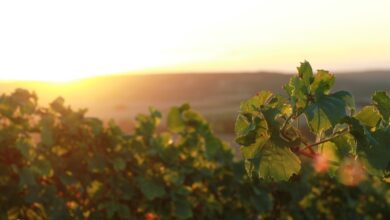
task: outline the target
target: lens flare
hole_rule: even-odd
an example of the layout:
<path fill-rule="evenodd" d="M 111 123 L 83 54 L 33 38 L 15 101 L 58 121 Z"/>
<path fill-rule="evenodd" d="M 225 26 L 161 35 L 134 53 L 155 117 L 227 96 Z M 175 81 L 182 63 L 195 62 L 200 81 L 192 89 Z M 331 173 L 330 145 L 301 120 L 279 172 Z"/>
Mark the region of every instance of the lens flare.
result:
<path fill-rule="evenodd" d="M 356 186 L 366 178 L 366 173 L 364 169 L 364 167 L 361 161 L 357 159 L 346 159 L 341 166 L 339 170 L 339 177 L 342 183 L 349 186 Z"/>
<path fill-rule="evenodd" d="M 320 154 L 316 156 L 313 162 L 313 165 L 316 172 L 322 173 L 327 172 L 330 166 L 329 162 L 329 158 L 327 154 Z"/>

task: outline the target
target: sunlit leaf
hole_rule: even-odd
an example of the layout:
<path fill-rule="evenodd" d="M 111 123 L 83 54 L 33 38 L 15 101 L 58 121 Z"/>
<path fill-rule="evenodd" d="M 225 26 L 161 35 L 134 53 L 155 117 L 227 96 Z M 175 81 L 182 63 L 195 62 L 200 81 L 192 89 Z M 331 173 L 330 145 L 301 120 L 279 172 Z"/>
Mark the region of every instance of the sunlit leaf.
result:
<path fill-rule="evenodd" d="M 301 168 L 300 160 L 288 147 L 284 146 L 280 146 L 279 144 L 272 141 L 267 141 L 261 148 L 254 158 L 246 158 L 246 168 L 249 174 L 254 173 L 259 177 L 266 180 L 281 181 L 286 181 L 294 174 L 298 174 Z"/>
<path fill-rule="evenodd" d="M 247 100 L 242 102 L 240 105 L 240 111 L 243 113 L 255 113 L 259 111 L 260 107 L 264 105 L 269 101 L 272 96 L 272 93 L 268 91 L 261 91 L 255 96 Z"/>
<path fill-rule="evenodd" d="M 168 115 L 168 125 L 169 129 L 175 132 L 182 132 L 185 128 L 185 123 L 183 119 L 179 108 L 175 107 L 172 107 Z"/>
<path fill-rule="evenodd" d="M 289 83 L 284 86 L 285 91 L 286 91 L 290 98 L 293 107 L 295 112 L 300 112 L 304 109 L 305 109 L 308 103 L 309 86 L 301 79 L 297 76 L 293 76 L 290 80 Z"/>
<path fill-rule="evenodd" d="M 310 93 L 314 95 L 318 95 L 329 94 L 330 90 L 334 84 L 335 80 L 335 79 L 334 75 L 329 73 L 328 71 L 322 70 L 318 70 L 317 74 L 315 75 L 314 80 L 311 85 L 310 89 Z"/>
<path fill-rule="evenodd" d="M 354 115 L 354 117 L 364 124 L 370 127 L 374 127 L 377 125 L 381 118 L 381 116 L 380 114 L 374 106 L 364 106 L 361 111 Z"/>
<path fill-rule="evenodd" d="M 300 67 L 297 68 L 299 77 L 303 80 L 306 86 L 309 86 L 311 83 L 313 79 L 313 71 L 311 66 L 309 62 L 307 61 L 303 61 L 305 62 L 301 63 Z"/>

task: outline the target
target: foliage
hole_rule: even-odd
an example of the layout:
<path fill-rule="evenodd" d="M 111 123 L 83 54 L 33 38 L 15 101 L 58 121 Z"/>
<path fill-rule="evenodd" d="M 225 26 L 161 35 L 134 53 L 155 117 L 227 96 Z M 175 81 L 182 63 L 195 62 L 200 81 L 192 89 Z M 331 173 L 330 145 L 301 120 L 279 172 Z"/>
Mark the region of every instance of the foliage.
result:
<path fill-rule="evenodd" d="M 136 116 L 136 129 L 131 133 L 126 133 L 112 121 L 107 124 L 99 119 L 86 116 L 86 110 L 72 110 L 61 97 L 55 100 L 47 107 L 39 107 L 36 94 L 20 89 L 0 97 L 0 219 L 230 219 L 312 219 L 323 218 L 346 219 L 360 219 L 364 217 L 389 219 L 389 187 L 382 177 L 388 175 L 389 117 L 389 97 L 384 91 L 374 94 L 373 103 L 355 114 L 352 96 L 346 92 L 329 93 L 334 77 L 324 71 L 314 76 L 307 62 L 299 70 L 299 76 L 293 78 L 286 87 L 290 99 L 267 92 L 261 92 L 256 96 L 242 103 L 236 125 L 237 141 L 241 146 L 244 161 L 235 160 L 230 146 L 222 142 L 212 131 L 206 120 L 187 105 L 172 108 L 167 117 L 168 130 L 159 129 L 162 114 L 151 107 L 149 114 Z M 317 144 L 309 144 L 293 121 L 298 119 L 301 114 L 306 115 L 311 130 L 317 134 Z M 331 155 L 332 163 L 321 164 L 320 155 Z M 338 173 L 346 173 L 354 178 L 348 178 Z"/>
<path fill-rule="evenodd" d="M 37 107 L 37 96 L 19 88 L 12 95 L 2 95 L 0 101 L 0 156 L 0 219 L 174 219 L 250 219 L 272 208 L 272 196 L 260 186 L 252 185 L 245 175 L 240 162 L 234 162 L 231 149 L 213 134 L 206 120 L 187 105 L 172 108 L 168 116 L 169 132 L 159 132 L 157 129 L 161 119 L 161 114 L 152 108 L 149 115 L 139 115 L 134 133 L 126 135 L 113 121 L 105 125 L 100 119 L 85 117 L 86 110 L 74 111 L 65 105 L 63 98 L 58 98 L 47 108 Z"/>
<path fill-rule="evenodd" d="M 246 171 L 251 178 L 278 184 L 286 184 L 290 187 L 298 182 L 301 186 L 311 181 L 311 192 L 298 203 L 306 207 L 304 212 L 308 212 L 308 207 L 312 206 L 315 200 L 318 204 L 314 207 L 317 213 L 324 209 L 324 218 L 333 218 L 339 214 L 338 218 L 356 219 L 355 213 L 350 215 L 348 210 L 333 212 L 340 208 L 331 209 L 323 208 L 329 205 L 325 199 L 332 196 L 319 192 L 318 187 L 324 188 L 325 184 L 337 189 L 338 193 L 347 194 L 358 188 L 346 189 L 339 184 L 360 187 L 376 181 L 381 185 L 379 193 L 389 193 L 388 182 L 390 166 L 390 97 L 386 91 L 376 92 L 372 97 L 373 103 L 356 112 L 353 96 L 347 91 L 330 92 L 336 78 L 326 70 L 319 70 L 314 74 L 312 68 L 306 60 L 298 69 L 298 75 L 292 77 L 284 87 L 288 98 L 265 91 L 261 91 L 255 96 L 241 103 L 240 112 L 237 118 L 235 128 L 237 137 L 235 142 L 240 143 Z M 363 197 L 358 200 L 366 200 L 366 192 L 361 191 L 354 196 Z M 311 179 L 304 182 L 296 181 L 307 175 Z M 337 195 L 339 202 L 349 200 L 343 196 Z M 310 134 L 304 135 L 304 127 L 309 127 Z M 325 175 L 331 179 L 321 180 L 318 175 Z M 319 217 L 311 214 L 305 213 L 305 217 L 314 218 Z M 307 164 L 312 164 L 314 170 L 308 171 Z M 296 193 L 288 190 L 287 195 L 291 196 Z M 388 205 L 382 206 L 382 210 L 388 209 Z M 388 199 L 381 202 L 388 204 Z M 381 214 L 375 217 L 385 217 Z M 369 197 L 374 202 L 374 197 Z"/>

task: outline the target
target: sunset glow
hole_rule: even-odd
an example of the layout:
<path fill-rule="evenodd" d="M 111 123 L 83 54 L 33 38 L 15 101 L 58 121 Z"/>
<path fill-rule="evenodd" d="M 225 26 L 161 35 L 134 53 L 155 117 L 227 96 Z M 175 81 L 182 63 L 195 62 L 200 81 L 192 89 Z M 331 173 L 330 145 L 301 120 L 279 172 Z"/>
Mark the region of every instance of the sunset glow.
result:
<path fill-rule="evenodd" d="M 325 66 L 331 70 L 340 71 L 351 70 L 384 69 L 390 68 L 390 17 L 389 11 L 390 2 L 385 0 L 361 1 L 310 1 L 306 0 L 290 1 L 190 1 L 169 0 L 163 1 L 65 1 L 61 3 L 50 1 L 5 1 L 0 3 L 0 80 L 30 80 L 65 81 L 92 76 L 115 73 L 186 72 L 256 71 L 260 70 L 283 71 L 294 71 L 297 62 L 307 59 L 315 66 Z"/>

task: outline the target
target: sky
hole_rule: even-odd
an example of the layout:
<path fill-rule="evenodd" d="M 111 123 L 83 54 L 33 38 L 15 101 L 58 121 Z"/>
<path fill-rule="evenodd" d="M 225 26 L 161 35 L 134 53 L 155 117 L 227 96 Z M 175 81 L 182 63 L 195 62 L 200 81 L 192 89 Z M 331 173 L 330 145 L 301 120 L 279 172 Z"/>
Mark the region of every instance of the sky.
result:
<path fill-rule="evenodd" d="M 164 73 L 197 72 L 273 71 L 294 72 L 297 65 L 304 60 L 310 61 L 315 69 L 329 69 L 333 71 L 359 71 L 371 69 L 390 69 L 390 0 L 329 0 L 325 1 L 307 0 L 266 1 L 232 0 L 217 1 L 205 0 L 108 1 L 90 0 L 44 1 L 13 1 L 0 1 L 0 80 L 30 80 L 63 81 L 98 75 L 120 73 Z"/>

